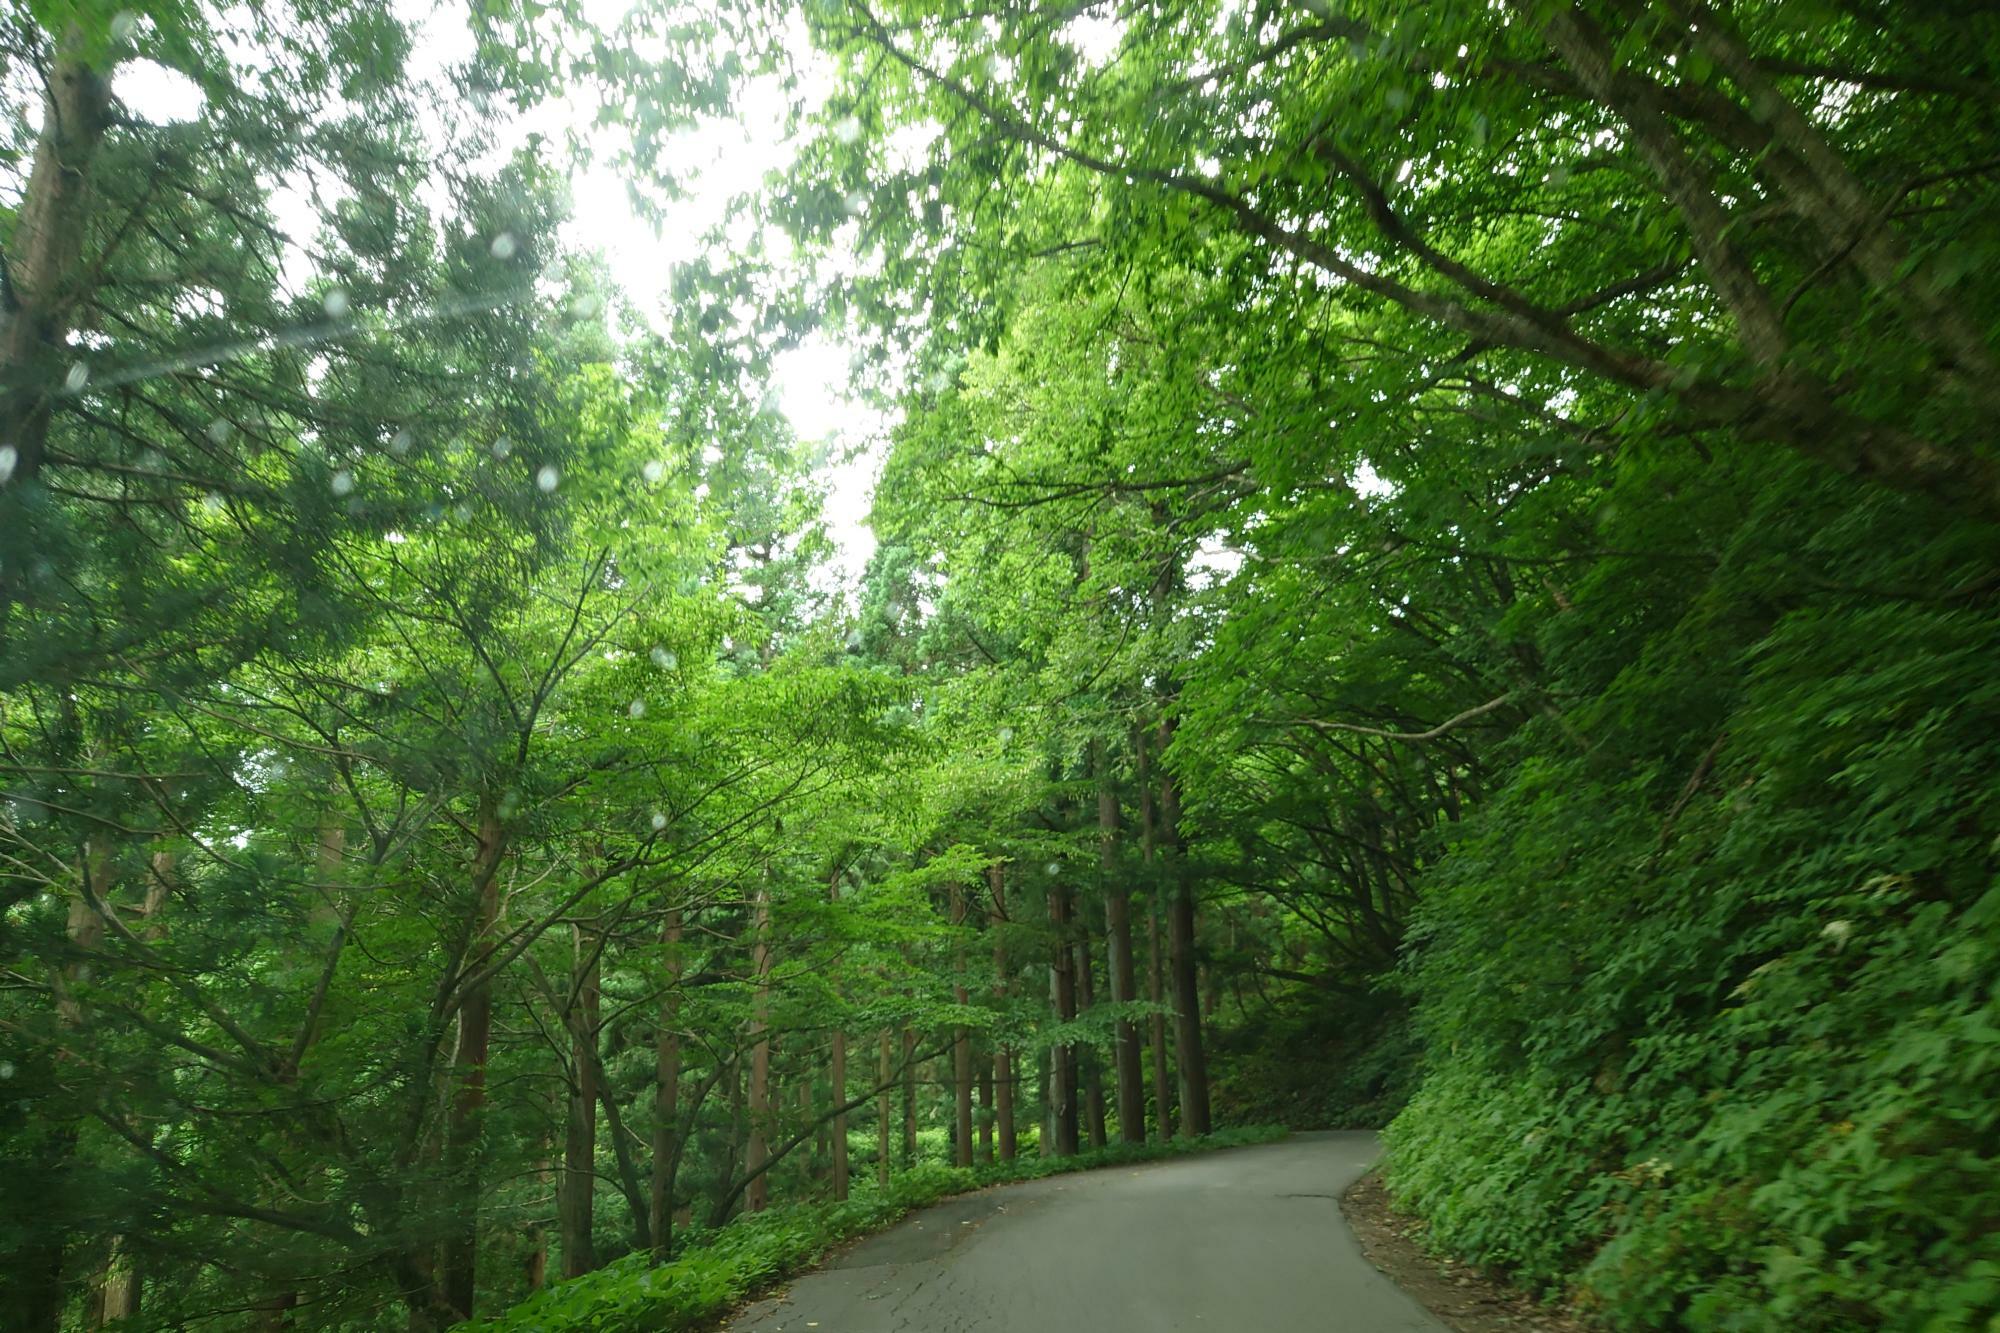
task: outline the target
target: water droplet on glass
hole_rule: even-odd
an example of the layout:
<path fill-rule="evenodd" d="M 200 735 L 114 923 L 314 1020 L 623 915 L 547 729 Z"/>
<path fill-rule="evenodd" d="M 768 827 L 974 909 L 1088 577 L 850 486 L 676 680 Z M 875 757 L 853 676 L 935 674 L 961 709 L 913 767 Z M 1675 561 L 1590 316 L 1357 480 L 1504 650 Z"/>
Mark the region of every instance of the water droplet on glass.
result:
<path fill-rule="evenodd" d="M 857 651 L 862 647 L 863 637 L 858 628 L 850 628 L 846 633 L 844 640 L 847 649 Z"/>
<path fill-rule="evenodd" d="M 471 520 L 473 513 L 472 506 L 466 502 L 460 502 L 453 507 L 454 516 L 463 523 Z"/>
<path fill-rule="evenodd" d="M 642 474 L 646 482 L 650 484 L 657 484 L 664 476 L 665 468 L 664 463 L 658 460 L 650 460 L 642 466 Z"/>
<path fill-rule="evenodd" d="M 560 476 L 558 469 L 553 466 L 544 466 L 539 469 L 536 475 L 536 484 L 539 490 L 545 493 L 553 492 L 559 484 Z"/>
<path fill-rule="evenodd" d="M 330 484 L 334 495 L 343 497 L 351 494 L 355 487 L 355 479 L 351 470 L 341 469 L 333 473 Z"/>
<path fill-rule="evenodd" d="M 635 719 L 643 717 L 646 711 L 646 705 L 643 699 L 633 699 L 628 706 L 628 715 Z"/>
<path fill-rule="evenodd" d="M 588 291 L 579 291 L 572 297 L 569 308 L 572 317 L 579 320 L 594 317 L 601 310 L 601 299 L 596 293 Z"/>
<path fill-rule="evenodd" d="M 866 195 L 858 190 L 847 194 L 843 201 L 843 206 L 848 216 L 859 217 L 866 212 L 868 205 L 868 199 Z"/>
<path fill-rule="evenodd" d="M 219 513 L 225 508 L 225 502 L 223 497 L 220 493 L 211 491 L 204 496 L 201 502 L 204 509 L 210 513 Z"/>
<path fill-rule="evenodd" d="M 1009 744 L 1013 737 L 1013 731 L 1011 727 L 1002 726 L 997 732 L 997 738 L 1002 746 Z"/>
<path fill-rule="evenodd" d="M 413 441 L 409 431 L 405 429 L 397 431 L 391 438 L 388 444 L 389 451 L 396 457 L 404 457 L 408 455 L 413 445 Z"/>
<path fill-rule="evenodd" d="M 491 446 L 491 452 L 494 458 L 504 460 L 510 456 L 513 450 L 513 443 L 509 438 L 503 435 L 495 440 Z"/>
<path fill-rule="evenodd" d="M 211 442 L 217 445 L 225 444 L 232 436 L 234 429 L 233 424 L 226 419 L 216 418 L 207 428 L 206 434 Z"/>
<path fill-rule="evenodd" d="M 650 658 L 656 666 L 663 670 L 672 670 L 678 662 L 675 654 L 661 646 L 656 646 L 651 649 Z"/>
<path fill-rule="evenodd" d="M 835 124 L 834 133 L 841 144 L 853 144 L 860 138 L 862 126 L 857 116 L 849 115 Z"/>
<path fill-rule="evenodd" d="M 1052 861 L 1045 866 L 1045 872 L 1050 876 L 1056 876 L 1060 874 L 1061 868 L 1059 863 Z"/>
<path fill-rule="evenodd" d="M 113 16 L 109 25 L 110 34 L 114 40 L 122 43 L 131 41 L 137 33 L 138 17 L 129 10 L 122 10 Z"/>
<path fill-rule="evenodd" d="M 90 376 L 90 369 L 84 362 L 75 362 L 69 369 L 65 378 L 65 388 L 72 394 L 81 392 L 88 383 Z"/>
<path fill-rule="evenodd" d="M 664 813 L 654 812 L 651 817 L 650 823 L 654 831 L 662 831 L 667 827 L 668 821 Z"/>
<path fill-rule="evenodd" d="M 0 446 L 0 483 L 6 482 L 12 475 L 18 465 L 18 451 L 13 445 Z"/>
<path fill-rule="evenodd" d="M 512 259 L 518 250 L 518 241 L 511 232 L 502 232 L 492 240 L 490 247 L 491 256 L 502 261 Z"/>
<path fill-rule="evenodd" d="M 344 289 L 335 286 L 327 292 L 322 299 L 323 308 L 327 316 L 334 319 L 340 319 L 347 316 L 351 308 L 350 298 Z"/>

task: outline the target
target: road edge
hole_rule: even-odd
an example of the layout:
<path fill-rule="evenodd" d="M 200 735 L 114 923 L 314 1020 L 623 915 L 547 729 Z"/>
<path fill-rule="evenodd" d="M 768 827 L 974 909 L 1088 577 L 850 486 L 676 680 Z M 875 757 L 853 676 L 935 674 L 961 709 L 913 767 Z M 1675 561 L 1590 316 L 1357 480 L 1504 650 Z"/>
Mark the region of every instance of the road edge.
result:
<path fill-rule="evenodd" d="M 1502 1280 L 1498 1275 L 1433 1254 L 1420 1243 L 1425 1223 L 1397 1210 L 1376 1167 L 1366 1172 L 1342 1193 L 1338 1205 L 1366 1260 L 1455 1333 L 1586 1333 L 1590 1326 Z"/>

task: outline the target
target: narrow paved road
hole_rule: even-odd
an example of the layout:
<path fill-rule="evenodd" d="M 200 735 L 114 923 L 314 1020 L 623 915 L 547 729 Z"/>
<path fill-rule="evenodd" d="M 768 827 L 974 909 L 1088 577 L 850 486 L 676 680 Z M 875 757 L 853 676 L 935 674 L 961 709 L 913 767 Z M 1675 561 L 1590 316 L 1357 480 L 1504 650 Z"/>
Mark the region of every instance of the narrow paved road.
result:
<path fill-rule="evenodd" d="M 924 1210 L 793 1284 L 787 1294 L 754 1304 L 727 1327 L 730 1333 L 1166 1333 L 1442 1333 L 1442 1326 L 1364 1260 L 1339 1211 L 1337 1198 L 1378 1154 L 1372 1133 L 1327 1133 L 1163 1163 L 1102 1170 L 990 1190 Z"/>

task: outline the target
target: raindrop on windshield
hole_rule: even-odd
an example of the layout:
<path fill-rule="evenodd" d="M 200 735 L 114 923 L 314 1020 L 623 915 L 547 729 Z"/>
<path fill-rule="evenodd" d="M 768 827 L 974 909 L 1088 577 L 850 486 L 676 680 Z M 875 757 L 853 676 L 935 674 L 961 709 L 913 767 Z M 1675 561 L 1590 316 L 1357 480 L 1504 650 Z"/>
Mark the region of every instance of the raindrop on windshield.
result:
<path fill-rule="evenodd" d="M 553 466 L 546 465 L 539 469 L 536 475 L 536 484 L 538 489 L 545 493 L 553 492 L 559 484 L 560 476 L 558 469 Z"/>

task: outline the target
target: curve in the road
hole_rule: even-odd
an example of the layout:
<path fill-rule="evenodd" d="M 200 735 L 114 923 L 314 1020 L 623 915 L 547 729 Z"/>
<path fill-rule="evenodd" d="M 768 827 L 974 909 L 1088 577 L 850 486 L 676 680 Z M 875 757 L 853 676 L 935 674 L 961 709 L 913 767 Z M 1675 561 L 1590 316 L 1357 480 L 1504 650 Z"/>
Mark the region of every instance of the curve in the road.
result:
<path fill-rule="evenodd" d="M 787 1293 L 755 1304 L 728 1325 L 729 1333 L 1294 1333 L 1442 1333 L 1445 1328 L 1364 1259 L 1339 1210 L 1338 1197 L 1373 1161 L 1379 1149 L 1372 1133 L 1321 1133 L 1181 1160 L 1076 1174 L 968 1195 L 923 1211 L 793 1283 Z"/>

